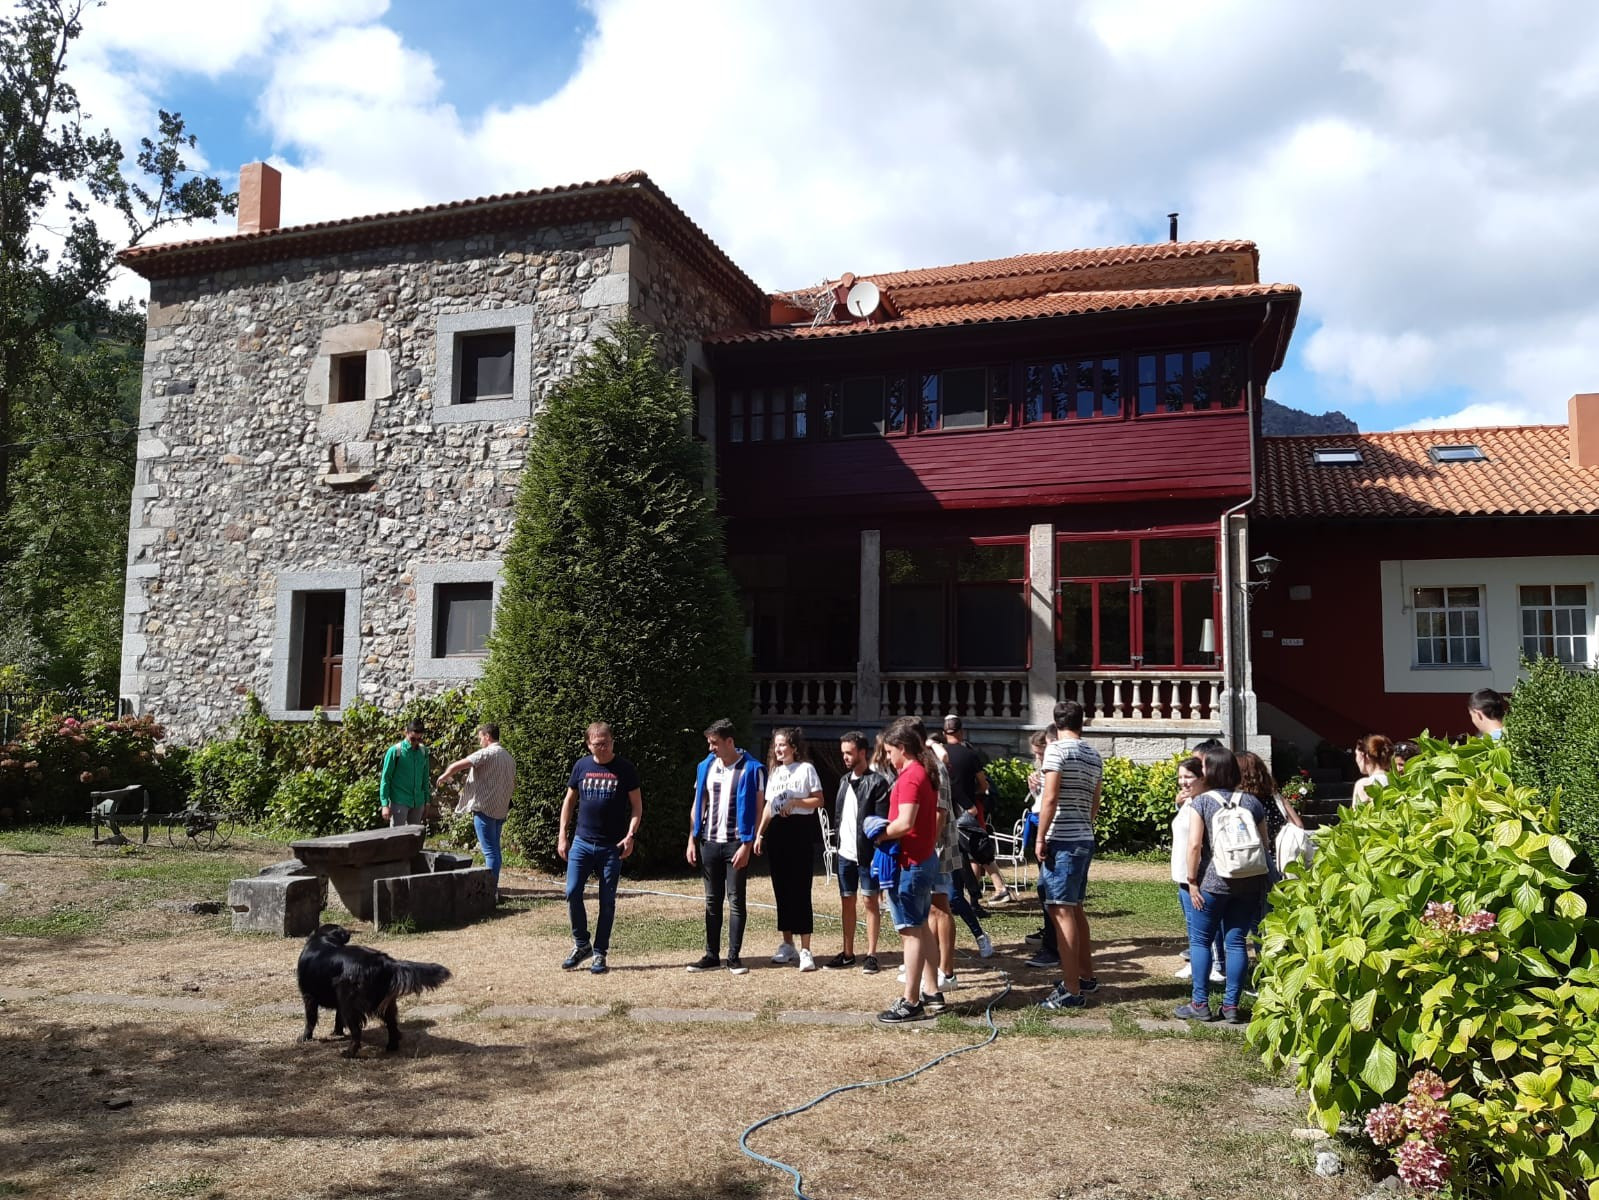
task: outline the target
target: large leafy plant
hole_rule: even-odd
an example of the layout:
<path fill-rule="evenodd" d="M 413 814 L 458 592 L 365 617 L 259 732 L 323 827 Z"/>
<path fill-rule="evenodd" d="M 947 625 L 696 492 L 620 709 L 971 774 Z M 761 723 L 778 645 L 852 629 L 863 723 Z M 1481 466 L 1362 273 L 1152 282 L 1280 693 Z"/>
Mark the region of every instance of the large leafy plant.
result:
<path fill-rule="evenodd" d="M 1451 1188 L 1456 1196 L 1599 1197 L 1599 1161 L 1592 1132 L 1599 1107 L 1599 923 L 1592 918 L 1593 864 L 1560 833 L 1558 805 L 1512 783 L 1508 749 L 1482 738 L 1458 747 L 1423 738 L 1423 751 L 1372 803 L 1347 812 L 1339 824 L 1321 833 L 1314 863 L 1273 890 L 1273 909 L 1265 923 L 1259 998 L 1248 1035 L 1271 1065 L 1294 1064 L 1315 1118 L 1329 1132 L 1347 1119 L 1375 1118 L 1381 1144 L 1395 1144 L 1400 1167 L 1443 1156 L 1411 1182 Z M 1406 1101 L 1407 1080 L 1425 1069 L 1437 1073 L 1446 1096 L 1423 1129 L 1410 1129 L 1394 1115 Z"/>

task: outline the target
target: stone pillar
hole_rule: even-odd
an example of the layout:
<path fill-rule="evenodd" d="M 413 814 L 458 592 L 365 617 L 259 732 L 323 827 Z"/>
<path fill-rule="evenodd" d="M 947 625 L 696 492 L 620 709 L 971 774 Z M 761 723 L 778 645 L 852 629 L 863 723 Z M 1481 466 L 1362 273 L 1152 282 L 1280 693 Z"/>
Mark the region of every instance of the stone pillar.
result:
<path fill-rule="evenodd" d="M 859 647 L 856 677 L 855 704 L 857 720 L 869 729 L 881 720 L 882 699 L 880 637 L 881 623 L 881 575 L 882 563 L 881 530 L 862 530 L 860 537 Z"/>
<path fill-rule="evenodd" d="M 1223 557 L 1224 612 L 1226 619 L 1226 634 L 1224 646 L 1224 683 L 1221 699 L 1224 739 L 1235 751 L 1252 750 L 1270 762 L 1270 739 L 1257 733 L 1258 707 L 1252 684 L 1251 629 L 1251 593 L 1244 584 L 1252 580 L 1247 518 L 1240 513 L 1228 518 L 1222 545 Z"/>
<path fill-rule="evenodd" d="M 1051 723 L 1056 700 L 1055 623 L 1055 535 L 1053 524 L 1039 524 L 1031 526 L 1029 537 L 1029 599 L 1031 662 L 1028 674 L 1028 687 L 1030 698 L 1029 725 L 1036 729 Z"/>

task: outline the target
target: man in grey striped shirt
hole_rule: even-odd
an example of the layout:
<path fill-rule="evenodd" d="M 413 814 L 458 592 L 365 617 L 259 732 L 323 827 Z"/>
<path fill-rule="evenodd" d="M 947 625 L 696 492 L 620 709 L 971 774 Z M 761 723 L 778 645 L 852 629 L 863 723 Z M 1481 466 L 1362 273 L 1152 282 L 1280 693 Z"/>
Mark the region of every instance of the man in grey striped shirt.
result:
<path fill-rule="evenodd" d="M 1040 865 L 1040 890 L 1047 913 L 1057 932 L 1062 979 L 1041 1005 L 1047 1009 L 1082 1008 L 1086 1003 L 1085 993 L 1097 990 L 1098 983 L 1093 973 L 1089 926 L 1083 906 L 1088 872 L 1095 846 L 1094 825 L 1100 807 L 1103 761 L 1097 750 L 1082 738 L 1084 710 L 1079 703 L 1067 699 L 1054 706 L 1054 722 L 1058 736 L 1045 750 L 1036 852 Z"/>

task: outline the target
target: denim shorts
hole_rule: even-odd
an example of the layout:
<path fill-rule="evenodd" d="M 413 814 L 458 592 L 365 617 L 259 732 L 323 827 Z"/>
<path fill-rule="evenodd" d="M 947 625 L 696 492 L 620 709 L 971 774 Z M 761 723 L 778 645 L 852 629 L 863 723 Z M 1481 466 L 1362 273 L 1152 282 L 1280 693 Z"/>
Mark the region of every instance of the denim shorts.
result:
<path fill-rule="evenodd" d="M 1041 864 L 1039 890 L 1045 906 L 1081 906 L 1084 900 L 1088 873 L 1094 850 L 1094 841 L 1083 840 L 1071 842 L 1050 842 L 1046 844 L 1046 861 Z"/>
<path fill-rule="evenodd" d="M 873 897 L 883 890 L 876 878 L 872 875 L 870 862 L 863 865 L 841 857 L 836 860 L 837 879 L 840 897 L 847 898 L 855 896 L 858 892 Z"/>
<path fill-rule="evenodd" d="M 952 898 L 954 894 L 954 877 L 952 872 L 945 872 L 941 871 L 938 876 L 933 889 L 935 895 L 941 895 L 947 898 Z"/>
<path fill-rule="evenodd" d="M 896 930 L 903 931 L 925 925 L 930 913 L 933 890 L 939 874 L 936 855 L 913 867 L 902 867 L 895 888 L 890 894 L 890 902 Z"/>

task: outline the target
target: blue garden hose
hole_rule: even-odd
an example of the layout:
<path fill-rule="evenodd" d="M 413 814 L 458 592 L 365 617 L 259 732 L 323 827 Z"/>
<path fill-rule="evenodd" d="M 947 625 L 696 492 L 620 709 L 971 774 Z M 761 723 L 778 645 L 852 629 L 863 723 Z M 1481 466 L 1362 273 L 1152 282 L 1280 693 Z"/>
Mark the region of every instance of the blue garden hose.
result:
<path fill-rule="evenodd" d="M 988 1034 L 983 1040 L 947 1051 L 908 1072 L 889 1078 L 851 1083 L 834 1088 L 801 1105 L 760 1118 L 742 1131 L 739 1140 L 739 1148 L 747 1156 L 762 1164 L 786 1173 L 793 1178 L 793 1194 L 801 1200 L 812 1200 L 802 1189 L 802 1174 L 797 1168 L 754 1151 L 748 1144 L 748 1138 L 756 1131 L 779 1120 L 804 1113 L 833 1096 L 860 1089 L 885 1086 L 908 1080 L 955 1056 L 991 1045 L 997 1038 L 999 1030 L 992 1017 L 993 1008 L 1010 993 L 1012 985 L 1009 973 L 1002 971 L 1004 989 L 991 999 L 985 1009 L 984 1018 L 988 1025 Z"/>

